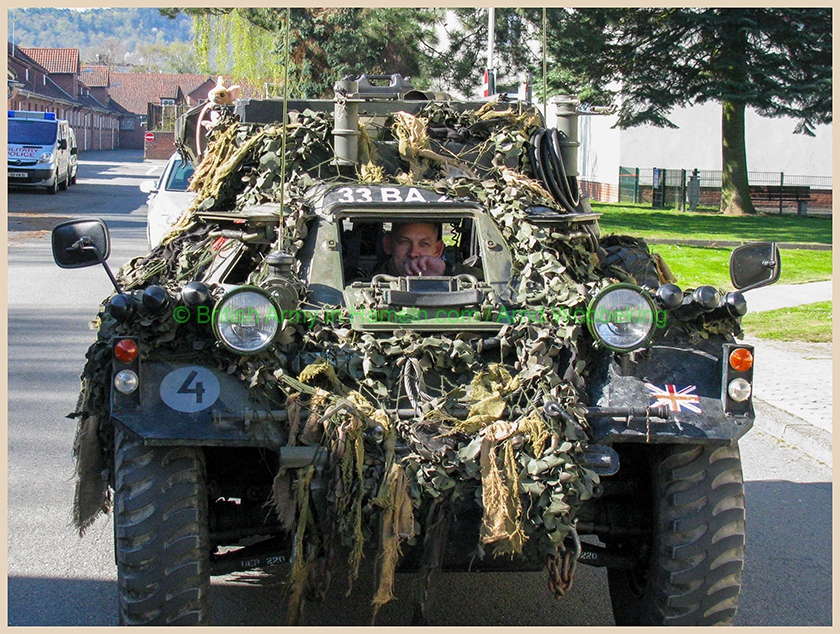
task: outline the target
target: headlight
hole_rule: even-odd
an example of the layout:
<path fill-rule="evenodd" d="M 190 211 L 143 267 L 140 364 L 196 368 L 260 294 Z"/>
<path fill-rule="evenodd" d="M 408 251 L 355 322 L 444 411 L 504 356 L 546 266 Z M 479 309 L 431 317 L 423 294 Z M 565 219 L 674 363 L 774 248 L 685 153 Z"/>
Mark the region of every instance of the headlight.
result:
<path fill-rule="evenodd" d="M 39 156 L 37 162 L 40 163 L 47 163 L 52 162 L 53 158 L 53 156 L 51 152 L 45 152 Z"/>
<path fill-rule="evenodd" d="M 224 296 L 215 308 L 213 320 L 214 331 L 223 344 L 233 351 L 243 354 L 253 354 L 261 351 L 270 345 L 279 327 L 277 309 L 266 293 L 257 287 L 243 286 L 235 289 Z"/>
<path fill-rule="evenodd" d="M 607 348 L 618 351 L 630 351 L 639 347 L 645 343 L 655 327 L 656 309 L 652 299 L 638 287 L 630 284 L 617 284 L 604 289 L 587 307 L 587 321 L 591 334 Z"/>

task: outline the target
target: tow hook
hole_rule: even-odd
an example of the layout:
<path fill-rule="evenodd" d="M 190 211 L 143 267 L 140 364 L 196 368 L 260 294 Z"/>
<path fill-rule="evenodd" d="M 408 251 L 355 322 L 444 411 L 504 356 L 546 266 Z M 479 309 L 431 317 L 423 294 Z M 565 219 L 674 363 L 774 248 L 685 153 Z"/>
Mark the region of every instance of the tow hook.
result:
<path fill-rule="evenodd" d="M 606 445 L 589 444 L 583 453 L 575 455 L 579 465 L 596 473 L 600 476 L 611 476 L 619 471 L 619 455 L 613 448 Z M 553 418 L 560 418 L 572 426 L 580 433 L 586 433 L 577 421 L 556 402 L 550 401 L 544 405 L 543 409 L 546 415 Z M 559 438 L 552 438 L 552 448 L 559 444 Z"/>

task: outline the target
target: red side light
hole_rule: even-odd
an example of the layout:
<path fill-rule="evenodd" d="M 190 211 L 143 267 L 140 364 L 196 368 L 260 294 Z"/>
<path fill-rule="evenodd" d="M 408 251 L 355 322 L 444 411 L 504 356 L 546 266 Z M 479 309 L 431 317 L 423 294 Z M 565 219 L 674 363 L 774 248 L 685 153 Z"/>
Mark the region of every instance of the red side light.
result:
<path fill-rule="evenodd" d="M 136 343 L 128 338 L 120 341 L 114 346 L 114 356 L 121 362 L 126 363 L 130 363 L 136 359 L 139 353 L 139 349 Z"/>

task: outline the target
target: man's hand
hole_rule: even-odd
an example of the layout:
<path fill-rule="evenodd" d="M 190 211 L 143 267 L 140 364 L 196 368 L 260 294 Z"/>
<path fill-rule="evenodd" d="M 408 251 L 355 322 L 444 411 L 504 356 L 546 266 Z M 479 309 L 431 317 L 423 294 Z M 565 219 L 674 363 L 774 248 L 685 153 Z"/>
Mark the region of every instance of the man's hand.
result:
<path fill-rule="evenodd" d="M 446 265 L 445 261 L 438 257 L 432 256 L 421 256 L 407 261 L 405 267 L 408 275 L 413 276 L 440 276 L 444 274 Z"/>

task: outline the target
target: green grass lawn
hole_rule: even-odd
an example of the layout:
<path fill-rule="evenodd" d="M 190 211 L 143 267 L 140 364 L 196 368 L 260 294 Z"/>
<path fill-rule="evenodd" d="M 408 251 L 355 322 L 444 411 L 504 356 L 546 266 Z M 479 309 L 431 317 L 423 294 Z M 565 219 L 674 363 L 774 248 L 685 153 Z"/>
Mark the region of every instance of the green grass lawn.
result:
<path fill-rule="evenodd" d="M 682 212 L 671 210 L 652 210 L 650 206 L 592 202 L 593 211 L 602 213 L 600 223 L 602 236 L 612 233 L 642 237 L 653 243 L 650 247 L 652 251 L 661 254 L 678 279 L 678 284 L 685 289 L 707 284 L 726 290 L 732 290 L 728 272 L 728 261 L 732 248 L 718 248 L 655 244 L 655 238 L 734 241 L 739 242 L 768 241 L 819 244 L 832 244 L 832 222 L 830 218 L 773 215 L 733 216 L 707 212 Z M 781 249 L 782 271 L 779 283 L 791 284 L 832 279 L 832 251 L 826 251 Z"/>
<path fill-rule="evenodd" d="M 832 301 L 826 301 L 806 305 L 756 313 L 749 313 L 742 319 L 742 327 L 746 333 L 759 337 L 783 341 L 826 342 L 832 342 Z"/>
<path fill-rule="evenodd" d="M 603 214 L 600 220 L 602 234 L 616 233 L 648 238 L 742 241 L 769 241 L 826 244 L 832 244 L 832 218 L 807 216 L 758 214 L 754 216 L 727 216 L 719 213 L 699 212 L 683 212 L 671 210 L 654 209 L 643 205 L 592 202 L 592 210 Z"/>

